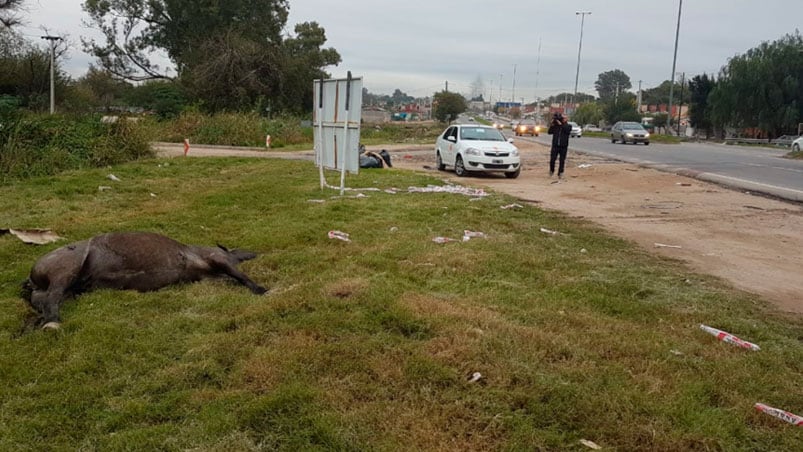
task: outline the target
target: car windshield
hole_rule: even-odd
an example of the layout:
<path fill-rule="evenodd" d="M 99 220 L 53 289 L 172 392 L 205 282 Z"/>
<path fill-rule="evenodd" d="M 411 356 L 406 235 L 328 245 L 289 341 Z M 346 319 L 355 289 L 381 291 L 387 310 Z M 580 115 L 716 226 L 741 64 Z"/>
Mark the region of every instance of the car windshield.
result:
<path fill-rule="evenodd" d="M 518 124 L 523 125 L 535 125 L 535 122 L 531 120 L 523 120 Z"/>
<path fill-rule="evenodd" d="M 496 129 L 484 127 L 461 127 L 460 138 L 463 140 L 471 140 L 494 141 L 505 141 L 504 136 Z"/>
<path fill-rule="evenodd" d="M 623 129 L 634 130 L 643 130 L 643 128 L 640 124 L 634 123 L 626 124 L 628 123 L 624 124 L 623 125 Z"/>
<path fill-rule="evenodd" d="M 573 127 L 578 127 L 580 126 L 576 123 L 574 122 L 570 122 L 567 124 L 569 124 Z"/>

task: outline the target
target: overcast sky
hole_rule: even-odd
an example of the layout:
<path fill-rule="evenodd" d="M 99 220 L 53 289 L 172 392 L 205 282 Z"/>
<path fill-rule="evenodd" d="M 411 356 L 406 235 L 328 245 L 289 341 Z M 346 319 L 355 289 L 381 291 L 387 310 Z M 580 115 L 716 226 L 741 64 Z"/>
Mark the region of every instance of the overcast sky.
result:
<path fill-rule="evenodd" d="M 597 95 L 593 87 L 599 73 L 619 68 L 630 77 L 635 91 L 640 79 L 645 89 L 654 87 L 671 76 L 679 0 L 650 1 L 632 0 L 497 1 L 487 0 L 352 0 L 345 2 L 326 0 L 290 0 L 290 17 L 285 31 L 292 34 L 296 23 L 316 20 L 326 31 L 328 47 L 334 47 L 342 56 L 342 64 L 326 69 L 335 77 L 344 77 L 349 69 L 355 77 L 363 77 L 363 84 L 371 93 L 390 94 L 397 88 L 415 97 L 430 95 L 449 84 L 449 90 L 469 94 L 477 79 L 481 79 L 486 99 L 499 100 L 501 88 L 502 100 L 530 101 L 562 92 L 574 92 L 581 24 L 577 11 L 591 11 L 584 20 L 578 91 Z M 767 41 L 773 41 L 803 26 L 803 0 L 685 0 L 682 10 L 676 72 L 690 76 L 703 73 L 716 74 L 729 58 Z M 80 37 L 98 34 L 82 26 L 87 17 L 81 8 L 82 0 L 29 0 L 24 3 L 26 26 L 19 30 L 37 41 L 44 26 L 53 34 L 67 34 L 75 45 L 63 66 L 74 78 L 83 75 L 92 59 L 81 51 Z"/>

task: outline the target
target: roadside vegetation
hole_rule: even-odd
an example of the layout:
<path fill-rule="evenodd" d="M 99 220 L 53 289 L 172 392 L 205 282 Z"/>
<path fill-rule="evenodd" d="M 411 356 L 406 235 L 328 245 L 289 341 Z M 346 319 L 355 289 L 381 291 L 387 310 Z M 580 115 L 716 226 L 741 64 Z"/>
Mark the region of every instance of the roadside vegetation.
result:
<path fill-rule="evenodd" d="M 5 184 L 18 179 L 57 174 L 67 170 L 105 166 L 129 161 L 144 157 L 152 157 L 153 153 L 148 142 L 148 137 L 135 122 L 121 120 L 114 123 L 102 123 L 99 115 L 70 116 L 52 115 L 20 114 L 6 117 L 0 116 L 0 184 Z"/>
<path fill-rule="evenodd" d="M 74 170 L 0 187 L 0 225 L 17 228 L 49 227 L 71 242 L 109 231 L 140 230 L 160 232 L 187 243 L 245 248 L 261 253 L 242 268 L 272 292 L 258 297 L 227 281 L 207 281 L 148 293 L 97 291 L 64 304 L 62 330 L 51 332 L 29 328 L 30 311 L 18 295 L 19 286 L 37 257 L 68 242 L 35 247 L 4 234 L 0 240 L 0 400 L 0 450 L 394 450 L 583 450 L 580 440 L 590 440 L 609 450 L 796 450 L 803 441 L 803 430 L 753 410 L 757 401 L 800 414 L 803 322 L 772 310 L 763 301 L 608 235 L 595 225 L 531 206 L 501 210 L 517 200 L 494 193 L 475 201 L 459 194 L 407 193 L 407 188 L 442 184 L 428 175 L 405 171 L 364 170 L 347 178 L 348 187 L 381 189 L 343 197 L 319 188 L 317 168 L 303 160 L 147 159 L 106 168 Z M 732 347 L 699 330 L 700 323 L 720 328 L 762 346 L 759 353 Z M 465 229 L 484 232 L 488 237 L 437 245 L 436 235 L 460 239 Z M 327 238 L 330 229 L 350 233 L 351 243 Z M 120 182 L 105 179 L 111 171 Z"/>

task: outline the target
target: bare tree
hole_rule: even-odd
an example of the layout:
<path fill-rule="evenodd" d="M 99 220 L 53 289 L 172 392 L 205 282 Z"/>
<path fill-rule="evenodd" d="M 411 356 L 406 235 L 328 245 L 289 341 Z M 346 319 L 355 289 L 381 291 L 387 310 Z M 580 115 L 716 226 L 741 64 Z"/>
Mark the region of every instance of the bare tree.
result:
<path fill-rule="evenodd" d="M 7 28 L 10 28 L 21 23 L 20 18 L 13 13 L 20 9 L 23 0 L 0 0 L 0 24 Z"/>

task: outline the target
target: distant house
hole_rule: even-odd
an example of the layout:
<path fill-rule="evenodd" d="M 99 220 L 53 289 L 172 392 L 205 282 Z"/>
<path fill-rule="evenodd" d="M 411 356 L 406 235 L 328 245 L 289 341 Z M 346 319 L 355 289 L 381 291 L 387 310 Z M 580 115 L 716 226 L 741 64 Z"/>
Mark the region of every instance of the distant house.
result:
<path fill-rule="evenodd" d="M 381 108 L 377 107 L 364 107 L 362 110 L 362 121 L 365 123 L 385 123 L 390 122 L 391 118 L 391 114 L 387 111 Z"/>

